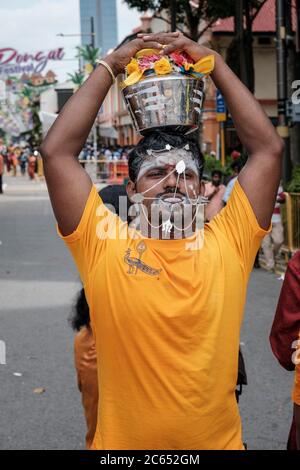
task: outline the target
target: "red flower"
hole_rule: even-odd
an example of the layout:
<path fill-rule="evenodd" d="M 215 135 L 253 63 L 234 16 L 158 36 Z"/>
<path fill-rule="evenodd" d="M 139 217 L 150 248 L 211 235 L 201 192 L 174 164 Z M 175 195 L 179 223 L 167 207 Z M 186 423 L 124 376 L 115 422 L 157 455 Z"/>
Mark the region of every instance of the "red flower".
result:
<path fill-rule="evenodd" d="M 174 52 L 170 54 L 170 56 L 175 63 L 177 65 L 181 67 L 186 60 L 182 53 L 177 52 Z"/>
<path fill-rule="evenodd" d="M 185 62 L 193 64 L 193 60 L 191 58 L 187 53 L 175 51 L 176 52 L 171 53 L 170 56 L 177 66 L 182 66 Z"/>

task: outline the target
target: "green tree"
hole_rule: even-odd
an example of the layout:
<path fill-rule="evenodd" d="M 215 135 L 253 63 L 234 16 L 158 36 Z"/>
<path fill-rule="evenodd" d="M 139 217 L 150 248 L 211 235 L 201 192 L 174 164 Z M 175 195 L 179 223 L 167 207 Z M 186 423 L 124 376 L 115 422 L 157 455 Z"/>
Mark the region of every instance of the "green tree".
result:
<path fill-rule="evenodd" d="M 68 73 L 68 75 L 73 83 L 77 86 L 79 87 L 83 84 L 85 77 L 84 73 L 82 71 L 78 71 L 73 73 Z"/>
<path fill-rule="evenodd" d="M 176 0 L 176 16 L 177 30 L 184 32 L 187 36 L 196 41 L 220 18 L 225 18 L 234 15 L 235 0 Z M 125 0 L 129 7 L 138 9 L 138 11 L 144 12 L 150 9 L 153 13 L 153 17 L 164 20 L 169 24 L 171 24 L 170 18 L 165 18 L 161 16 L 163 10 L 169 10 L 171 4 L 170 0 Z"/>
<path fill-rule="evenodd" d="M 182 31 L 193 40 L 198 41 L 203 34 L 218 20 L 232 16 L 235 18 L 235 36 L 227 52 L 227 61 L 230 66 L 252 92 L 254 91 L 254 81 L 253 40 L 252 27 L 255 19 L 267 0 L 176 0 L 176 15 L 177 29 Z M 142 12 L 152 10 L 154 18 L 159 18 L 171 24 L 170 19 L 161 16 L 164 10 L 170 11 L 171 0 L 125 0 L 129 7 L 136 8 Z"/>
<path fill-rule="evenodd" d="M 295 192 L 300 193 L 300 165 L 297 165 L 293 170 L 292 174 L 292 178 L 288 185 L 287 186 L 287 190 L 290 192 Z"/>
<path fill-rule="evenodd" d="M 235 13 L 234 17 L 235 21 L 235 35 L 227 51 L 227 63 L 252 93 L 254 93 L 255 87 L 255 76 L 253 50 L 253 23 L 261 9 L 268 0 L 237 0 L 235 3 Z"/>
<path fill-rule="evenodd" d="M 100 49 L 96 48 L 91 45 L 85 45 L 83 46 L 77 46 L 77 49 L 78 53 L 77 57 L 82 57 L 86 62 L 91 64 L 94 68 L 96 61 L 100 54 Z"/>

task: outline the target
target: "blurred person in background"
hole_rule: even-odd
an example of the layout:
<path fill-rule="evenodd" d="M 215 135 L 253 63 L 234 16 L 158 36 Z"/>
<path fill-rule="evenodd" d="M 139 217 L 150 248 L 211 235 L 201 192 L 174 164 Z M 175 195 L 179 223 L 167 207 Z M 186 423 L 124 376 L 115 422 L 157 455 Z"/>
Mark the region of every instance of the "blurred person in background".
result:
<path fill-rule="evenodd" d="M 37 160 L 35 155 L 31 152 L 28 158 L 28 166 L 27 166 L 29 178 L 30 180 L 34 180 L 35 179 L 36 161 Z"/>
<path fill-rule="evenodd" d="M 98 398 L 98 386 L 97 363 L 97 357 L 95 343 L 90 325 L 89 307 L 86 300 L 84 288 L 82 288 L 78 294 L 72 315 L 69 320 L 72 327 L 76 334 L 74 340 L 74 358 L 77 377 L 77 382 L 78 388 L 81 393 L 83 407 L 87 426 L 86 443 L 86 448 L 90 449 L 94 438 L 97 422 Z"/>
<path fill-rule="evenodd" d="M 211 221 L 214 216 L 218 214 L 223 207 L 223 197 L 225 193 L 226 189 L 225 185 L 222 182 L 222 177 L 223 175 L 221 170 L 212 170 L 211 177 L 211 182 L 205 183 L 205 197 L 207 197 L 209 202 L 205 208 L 205 217 L 208 222 Z"/>
<path fill-rule="evenodd" d="M 270 233 L 263 239 L 261 247 L 265 258 L 265 266 L 266 270 L 270 271 L 274 271 L 275 267 L 276 257 L 279 252 L 282 245 L 284 241 L 284 230 L 282 222 L 280 205 L 285 202 L 285 195 L 283 191 L 283 187 L 280 185 L 278 189 L 277 197 L 273 212 L 271 221 L 272 223 L 272 229 Z"/>
<path fill-rule="evenodd" d="M 12 146 L 11 145 L 9 153 L 10 169 L 12 169 L 12 174 L 15 178 L 17 174 L 17 170 L 18 160 L 16 152 L 18 152 L 17 148 L 15 148 Z"/>
<path fill-rule="evenodd" d="M 25 147 L 24 150 L 23 148 L 19 157 L 19 163 L 21 172 L 21 176 L 22 174 L 24 176 L 26 172 L 26 166 L 29 154 L 27 149 Z"/>
<path fill-rule="evenodd" d="M 0 194 L 3 194 L 3 181 L 4 165 L 4 158 L 1 152 L 0 153 Z"/>

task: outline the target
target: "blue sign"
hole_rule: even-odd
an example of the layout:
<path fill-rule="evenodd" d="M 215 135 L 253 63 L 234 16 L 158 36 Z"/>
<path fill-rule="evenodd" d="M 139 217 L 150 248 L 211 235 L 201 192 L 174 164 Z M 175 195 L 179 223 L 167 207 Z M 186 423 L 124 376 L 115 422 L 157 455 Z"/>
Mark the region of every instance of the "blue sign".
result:
<path fill-rule="evenodd" d="M 217 89 L 216 96 L 216 112 L 221 114 L 226 113 L 226 105 L 223 97 L 220 91 L 218 90 Z"/>

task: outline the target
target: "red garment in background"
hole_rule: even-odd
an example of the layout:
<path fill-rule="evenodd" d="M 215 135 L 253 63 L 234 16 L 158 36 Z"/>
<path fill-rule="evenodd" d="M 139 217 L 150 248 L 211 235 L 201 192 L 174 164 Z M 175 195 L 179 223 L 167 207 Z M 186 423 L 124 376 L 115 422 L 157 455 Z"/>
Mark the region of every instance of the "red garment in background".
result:
<path fill-rule="evenodd" d="M 270 335 L 270 342 L 272 350 L 279 362 L 286 370 L 291 371 L 295 370 L 295 365 L 292 361 L 292 355 L 294 351 L 291 344 L 298 339 L 300 328 L 300 250 L 298 250 L 289 262 L 285 276 L 278 303 L 275 316 Z M 287 446 L 288 450 L 297 450 L 296 437 L 296 427 L 293 419 Z"/>

